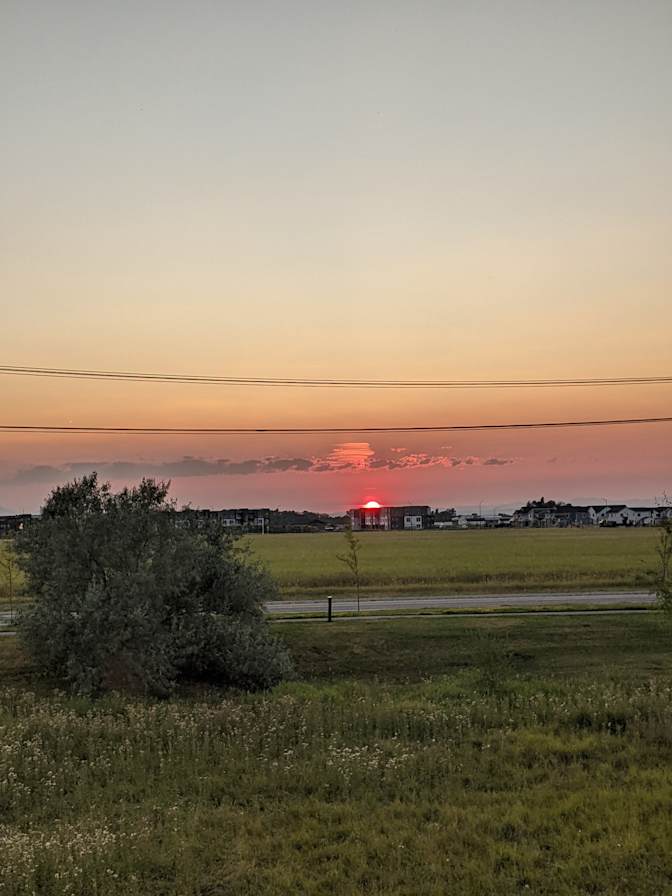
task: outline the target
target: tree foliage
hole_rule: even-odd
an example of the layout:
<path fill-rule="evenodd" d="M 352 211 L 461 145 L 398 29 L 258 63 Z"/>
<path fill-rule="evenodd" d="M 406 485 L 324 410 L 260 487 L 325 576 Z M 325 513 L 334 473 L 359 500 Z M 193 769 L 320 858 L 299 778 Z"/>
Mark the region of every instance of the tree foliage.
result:
<path fill-rule="evenodd" d="M 253 689 L 273 685 L 291 670 L 285 648 L 269 634 L 262 603 L 277 594 L 273 580 L 232 537 L 217 526 L 199 527 L 195 521 L 179 519 L 167 497 L 168 485 L 145 479 L 139 486 L 114 493 L 93 474 L 54 490 L 45 503 L 40 521 L 23 531 L 16 546 L 34 602 L 20 619 L 20 632 L 33 658 L 50 674 L 65 681 L 81 694 L 114 689 L 166 695 L 178 678 L 205 678 L 216 683 Z"/>
<path fill-rule="evenodd" d="M 657 546 L 658 564 L 657 587 L 657 598 L 665 610 L 672 611 L 672 520 L 669 516 L 662 521 L 659 540 Z"/>
<path fill-rule="evenodd" d="M 344 534 L 346 545 L 346 553 L 336 555 L 338 560 L 344 564 L 351 572 L 356 589 L 357 608 L 359 613 L 360 608 L 361 578 L 360 560 L 359 556 L 361 549 L 361 541 L 354 534 L 351 524 L 346 527 Z"/>

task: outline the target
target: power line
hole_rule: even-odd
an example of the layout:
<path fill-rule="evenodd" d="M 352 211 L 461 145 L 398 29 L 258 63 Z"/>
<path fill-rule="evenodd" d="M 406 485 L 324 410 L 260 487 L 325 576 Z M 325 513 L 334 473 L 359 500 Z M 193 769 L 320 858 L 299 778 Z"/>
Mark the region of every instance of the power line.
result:
<path fill-rule="evenodd" d="M 672 376 L 606 377 L 553 379 L 489 380 L 422 380 L 309 378 L 214 376 L 73 369 L 0 365 L 0 374 L 27 377 L 63 378 L 70 379 L 180 384 L 267 387 L 398 389 L 462 389 L 590 387 L 637 385 L 672 384 Z"/>
<path fill-rule="evenodd" d="M 66 433 L 151 434 L 167 435 L 174 434 L 208 435 L 299 434 L 403 433 L 438 432 L 459 432 L 569 428 L 671 423 L 672 417 L 650 417 L 625 419 L 539 422 L 463 425 L 405 426 L 305 427 L 126 427 L 23 425 L 0 424 L 0 432 L 43 433 Z"/>

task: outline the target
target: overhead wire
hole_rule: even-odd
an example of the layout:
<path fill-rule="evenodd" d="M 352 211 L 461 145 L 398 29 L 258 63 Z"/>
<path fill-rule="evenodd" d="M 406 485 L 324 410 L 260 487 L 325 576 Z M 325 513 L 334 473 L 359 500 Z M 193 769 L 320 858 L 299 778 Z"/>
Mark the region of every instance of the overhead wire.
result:
<path fill-rule="evenodd" d="M 672 375 L 616 377 L 508 379 L 460 380 L 361 379 L 305 377 L 222 376 L 76 369 L 7 365 L 0 365 L 0 375 L 88 380 L 204 385 L 309 388 L 421 389 L 477 389 L 500 388 L 550 388 L 655 385 L 672 383 Z"/>
<path fill-rule="evenodd" d="M 321 434 L 459 432 L 597 427 L 672 423 L 672 416 L 660 417 L 590 420 L 554 421 L 483 424 L 460 424 L 403 426 L 279 427 L 200 427 L 112 426 L 0 424 L 0 432 L 31 433 L 86 433 L 167 435 L 176 434 L 207 435 L 296 434 Z"/>

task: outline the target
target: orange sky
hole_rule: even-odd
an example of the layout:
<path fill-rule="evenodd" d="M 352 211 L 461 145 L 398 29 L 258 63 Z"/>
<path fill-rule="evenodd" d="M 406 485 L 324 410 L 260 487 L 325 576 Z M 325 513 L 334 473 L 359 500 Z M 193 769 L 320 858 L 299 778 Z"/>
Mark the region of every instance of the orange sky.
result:
<path fill-rule="evenodd" d="M 370 498 L 392 503 L 417 502 L 440 506 L 507 505 L 540 494 L 579 500 L 634 500 L 648 503 L 670 488 L 669 425 L 568 430 L 445 434 L 170 436 L 50 435 L 5 434 L 0 465 L 0 505 L 14 510 L 35 509 L 50 486 L 94 468 L 118 486 L 147 474 L 171 479 L 176 499 L 204 506 L 251 505 L 304 507 L 337 511 Z M 11 379 L 15 411 L 10 419 L 17 422 L 39 419 L 48 423 L 229 425 L 411 424 L 424 421 L 466 423 L 654 415 L 664 413 L 670 386 L 590 389 L 396 393 L 234 389 L 110 383 L 96 384 Z"/>
<path fill-rule="evenodd" d="M 640 7 L 618 2 L 548 7 L 513 1 L 500 16 L 491 4 L 310 3 L 291 0 L 282 7 L 241 4 L 78 6 L 66 17 L 51 4 L 10 2 L 0 12 L 0 58 L 7 95 L 0 250 L 0 359 L 6 364 L 224 375 L 463 379 L 661 375 L 671 373 L 672 85 L 669 76 L 670 5 L 662 0 Z M 0 435 L 0 508 L 34 510 L 51 485 L 95 465 L 119 484 L 145 472 L 172 476 L 175 497 L 204 505 L 254 504 L 340 509 L 366 497 L 461 506 L 515 502 L 540 493 L 567 499 L 652 499 L 671 489 L 670 425 L 613 430 L 504 433 L 404 438 L 394 436 L 189 438 Z M 280 390 L 34 380 L 0 377 L 0 422 L 19 424 L 234 426 L 335 426 L 452 424 L 670 415 L 672 387 L 428 392 Z M 342 443 L 370 443 L 362 464 L 338 465 Z"/>

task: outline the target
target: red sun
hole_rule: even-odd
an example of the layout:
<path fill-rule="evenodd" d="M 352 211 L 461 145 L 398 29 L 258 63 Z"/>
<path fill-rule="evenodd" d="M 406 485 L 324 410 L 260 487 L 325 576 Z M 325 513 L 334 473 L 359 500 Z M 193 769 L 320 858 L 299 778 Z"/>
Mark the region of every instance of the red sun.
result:
<path fill-rule="evenodd" d="M 364 504 L 362 508 L 371 509 L 380 509 L 381 505 L 376 501 L 372 500 Z"/>

